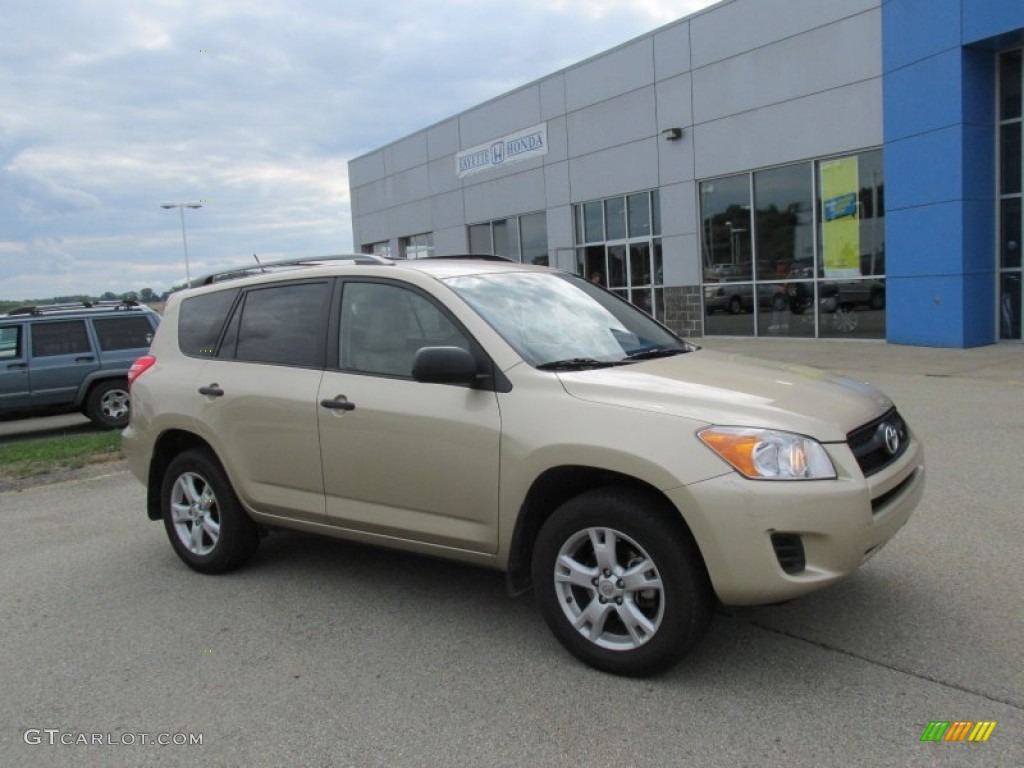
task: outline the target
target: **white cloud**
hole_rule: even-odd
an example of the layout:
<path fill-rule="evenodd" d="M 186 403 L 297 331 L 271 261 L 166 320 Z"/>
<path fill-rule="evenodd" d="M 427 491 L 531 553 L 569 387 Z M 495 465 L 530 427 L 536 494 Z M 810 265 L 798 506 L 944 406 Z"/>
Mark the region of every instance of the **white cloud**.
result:
<path fill-rule="evenodd" d="M 0 299 L 139 289 L 143 280 L 159 291 L 184 278 L 179 218 L 158 206 L 165 200 L 208 200 L 200 211 L 190 211 L 186 218 L 193 271 L 230 265 L 258 253 L 272 258 L 351 250 L 346 160 L 709 4 L 700 0 L 466 0 L 348 1 L 342 6 L 322 0 L 151 0 L 144 4 L 126 0 L 38 1 L 5 5 L 4 26 L 19 33 L 6 36 L 0 62 L 0 260 Z"/>

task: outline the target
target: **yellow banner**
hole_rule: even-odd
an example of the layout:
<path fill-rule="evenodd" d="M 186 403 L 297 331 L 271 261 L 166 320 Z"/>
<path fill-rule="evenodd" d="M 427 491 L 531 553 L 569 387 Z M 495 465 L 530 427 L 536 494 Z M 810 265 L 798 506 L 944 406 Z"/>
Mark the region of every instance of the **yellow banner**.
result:
<path fill-rule="evenodd" d="M 860 228 L 858 199 L 859 189 L 858 162 L 856 156 L 820 163 L 820 180 L 822 205 L 823 249 L 823 260 L 825 276 L 829 278 L 860 276 Z"/>

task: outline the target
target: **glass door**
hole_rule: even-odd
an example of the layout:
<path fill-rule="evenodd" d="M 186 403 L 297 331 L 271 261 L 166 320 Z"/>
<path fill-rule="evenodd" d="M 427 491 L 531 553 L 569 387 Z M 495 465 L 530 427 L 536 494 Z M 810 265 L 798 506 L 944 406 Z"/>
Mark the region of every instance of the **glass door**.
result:
<path fill-rule="evenodd" d="M 1024 140 L 1022 133 L 1022 85 L 1024 66 L 1021 49 L 1001 55 L 999 61 L 998 137 L 999 203 L 999 223 L 997 309 L 999 338 L 1003 340 L 1020 340 L 1022 336 L 1022 259 L 1021 255 L 1022 217 L 1022 168 Z"/>

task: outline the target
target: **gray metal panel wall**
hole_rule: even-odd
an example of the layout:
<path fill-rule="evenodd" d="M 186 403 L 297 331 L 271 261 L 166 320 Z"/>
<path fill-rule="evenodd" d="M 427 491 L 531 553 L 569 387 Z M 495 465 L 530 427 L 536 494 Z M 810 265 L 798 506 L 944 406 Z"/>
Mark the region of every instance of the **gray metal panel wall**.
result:
<path fill-rule="evenodd" d="M 719 4 L 504 95 L 349 162 L 354 232 L 357 245 L 434 230 L 437 253 L 465 251 L 467 224 L 536 211 L 547 211 L 549 252 L 570 264 L 572 204 L 652 188 L 660 188 L 666 285 L 697 285 L 700 281 L 696 180 L 881 145 L 882 133 L 880 0 L 734 0 Z M 457 178 L 455 156 L 460 151 L 542 122 L 548 127 L 548 153 L 544 156 Z M 660 131 L 673 127 L 683 128 L 682 140 L 666 141 Z"/>

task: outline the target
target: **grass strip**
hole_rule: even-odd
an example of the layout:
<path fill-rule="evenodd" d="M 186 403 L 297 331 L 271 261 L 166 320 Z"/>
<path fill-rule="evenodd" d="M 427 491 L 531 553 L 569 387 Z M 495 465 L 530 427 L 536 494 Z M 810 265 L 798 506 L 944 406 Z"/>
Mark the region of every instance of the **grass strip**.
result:
<path fill-rule="evenodd" d="M 0 445 L 0 480 L 16 480 L 51 472 L 75 469 L 91 464 L 118 459 L 122 456 L 120 448 L 121 438 L 120 431 L 79 434 L 20 441 Z"/>

